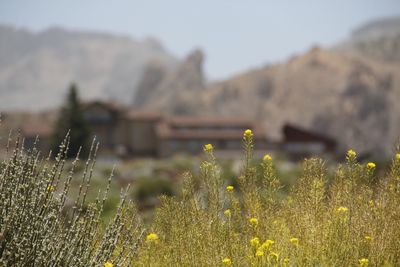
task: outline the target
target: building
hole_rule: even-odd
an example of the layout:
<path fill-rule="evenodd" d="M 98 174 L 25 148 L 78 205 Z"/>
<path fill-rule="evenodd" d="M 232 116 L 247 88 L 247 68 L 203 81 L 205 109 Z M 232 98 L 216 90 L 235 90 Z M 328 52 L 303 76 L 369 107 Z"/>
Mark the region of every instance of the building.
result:
<path fill-rule="evenodd" d="M 89 124 L 91 130 L 100 144 L 103 153 L 109 153 L 124 156 L 132 155 L 137 156 L 157 156 L 158 145 L 155 129 L 157 124 L 161 118 L 160 114 L 149 112 L 145 112 L 133 109 L 126 108 L 109 102 L 102 102 L 97 101 L 85 104 L 83 109 L 84 117 Z"/>
<path fill-rule="evenodd" d="M 291 158 L 296 159 L 328 153 L 333 154 L 336 150 L 336 142 L 333 138 L 289 124 L 285 125 L 282 129 L 282 140 L 272 141 L 268 139 L 263 127 L 256 121 L 245 118 L 192 116 L 170 116 L 157 113 L 134 109 L 111 102 L 94 101 L 83 105 L 84 118 L 88 123 L 92 133 L 100 144 L 100 154 L 122 157 L 136 157 L 140 156 L 167 157 L 177 153 L 200 154 L 205 144 L 210 143 L 214 145 L 216 156 L 230 158 L 242 157 L 243 146 L 242 141 L 244 130 L 251 129 L 254 135 L 255 155 L 260 158 L 266 151 L 273 152 L 282 152 Z M 20 128 L 25 139 L 26 148 L 32 147 L 38 135 L 40 141 L 36 146 L 45 153 L 49 150 L 53 124 L 56 118 L 53 112 L 46 116 L 42 114 L 38 116 L 30 115 L 8 116 L 4 117 L 4 124 L 15 130 L 19 120 Z"/>
<path fill-rule="evenodd" d="M 179 153 L 197 154 L 202 152 L 203 144 L 212 143 L 216 150 L 233 151 L 237 151 L 242 149 L 242 143 L 243 131 L 250 128 L 254 134 L 255 144 L 257 148 L 264 148 L 268 146 L 268 142 L 262 129 L 258 124 L 251 120 L 240 118 L 212 117 L 204 117 L 192 116 L 188 117 L 178 116 L 161 116 L 161 114 L 126 108 L 110 103 L 95 101 L 84 105 L 84 118 L 88 121 L 91 131 L 95 134 L 96 138 L 100 143 L 103 153 L 111 153 L 119 155 L 132 156 L 153 156 L 164 157 Z"/>
<path fill-rule="evenodd" d="M 180 153 L 197 154 L 202 153 L 202 149 L 205 144 L 210 143 L 214 146 L 216 153 L 230 157 L 242 155 L 242 138 L 244 129 L 252 129 L 254 136 L 255 152 L 276 151 L 283 152 L 293 159 L 302 158 L 314 155 L 320 155 L 326 153 L 334 153 L 336 149 L 336 142 L 333 138 L 289 124 L 284 125 L 282 129 L 282 140 L 274 143 L 268 139 L 262 126 L 256 121 L 244 118 L 191 116 L 164 116 L 160 114 L 127 108 L 112 103 L 98 102 L 93 102 L 85 105 L 84 115 L 101 144 L 102 149 L 118 155 L 133 156 L 150 156 L 165 157 Z"/>
<path fill-rule="evenodd" d="M 114 153 L 118 146 L 125 144 L 128 137 L 128 133 L 127 133 L 124 115 L 124 109 L 119 105 L 115 104 L 111 102 L 106 102 L 94 101 L 83 105 L 84 118 L 88 123 L 90 127 L 91 132 L 95 135 L 96 139 L 100 144 L 103 152 L 110 152 Z"/>
<path fill-rule="evenodd" d="M 216 151 L 238 151 L 242 150 L 242 145 L 243 131 L 247 129 L 251 129 L 254 135 L 255 145 L 259 149 L 268 147 L 268 142 L 262 129 L 257 123 L 251 120 L 240 118 L 210 117 L 192 117 L 170 117 L 160 121 L 156 126 L 156 134 L 158 142 L 158 155 L 162 157 L 169 156 L 180 152 L 184 152 L 192 154 L 196 154 L 201 153 L 204 145 L 208 143 L 212 143 Z"/>
<path fill-rule="evenodd" d="M 290 124 L 286 124 L 282 129 L 283 140 L 281 145 L 283 150 L 290 156 L 293 158 L 301 158 L 308 157 L 314 155 L 319 155 L 327 153 L 335 153 L 337 146 L 336 141 L 332 138 L 325 135 L 301 128 Z"/>

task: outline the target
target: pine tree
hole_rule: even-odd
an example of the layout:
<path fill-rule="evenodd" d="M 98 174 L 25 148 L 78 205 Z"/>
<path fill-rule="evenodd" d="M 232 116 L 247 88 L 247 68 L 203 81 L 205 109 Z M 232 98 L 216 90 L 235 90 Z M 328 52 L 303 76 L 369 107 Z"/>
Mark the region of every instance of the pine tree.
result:
<path fill-rule="evenodd" d="M 68 157 L 75 157 L 78 152 L 80 147 L 82 147 L 81 156 L 85 156 L 88 152 L 89 140 L 90 133 L 89 128 L 84 118 L 82 108 L 79 99 L 77 86 L 75 84 L 71 84 L 67 97 L 65 105 L 61 109 L 58 120 L 55 126 L 53 137 L 52 144 L 53 151 L 57 153 L 59 149 L 59 145 L 66 136 L 69 130 L 69 146 Z"/>

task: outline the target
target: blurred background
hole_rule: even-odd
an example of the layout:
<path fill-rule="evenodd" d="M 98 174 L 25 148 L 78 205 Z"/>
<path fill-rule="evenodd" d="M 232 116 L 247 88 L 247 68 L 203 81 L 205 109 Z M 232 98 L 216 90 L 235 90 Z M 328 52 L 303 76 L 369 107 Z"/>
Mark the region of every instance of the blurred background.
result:
<path fill-rule="evenodd" d="M 93 136 L 100 142 L 98 180 L 101 185 L 116 163 L 116 188 L 134 181 L 141 184 L 133 194 L 146 205 L 152 205 L 157 194 L 175 194 L 179 174 L 187 170 L 196 172 L 203 145 L 211 142 L 223 166 L 223 173 L 229 181 L 238 175 L 243 154 L 241 141 L 244 129 L 253 130 L 256 159 L 269 152 L 275 158 L 280 172 L 288 174 L 287 184 L 297 171 L 296 162 L 306 157 L 318 155 L 334 163 L 343 160 L 343 152 L 350 148 L 357 150 L 361 160 L 372 159 L 383 164 L 389 159 L 400 134 L 400 2 L 396 0 L 308 1 L 213 1 L 209 0 L 195 1 L 172 0 L 168 1 L 101 1 L 0 0 L 0 103 L 1 121 L 0 130 L 1 154 L 6 154 L 6 142 L 20 131 L 28 149 L 36 146 L 45 154 L 50 150 L 55 151 L 69 129 L 71 133 L 71 158 L 83 144 L 83 156 L 87 155 Z"/>

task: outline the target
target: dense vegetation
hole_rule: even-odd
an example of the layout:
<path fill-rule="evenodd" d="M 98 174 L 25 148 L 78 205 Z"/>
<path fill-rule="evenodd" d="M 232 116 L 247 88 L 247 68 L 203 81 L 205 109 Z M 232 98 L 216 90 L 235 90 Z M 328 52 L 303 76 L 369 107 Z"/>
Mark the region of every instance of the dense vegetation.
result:
<path fill-rule="evenodd" d="M 296 183 L 283 198 L 281 193 L 284 189 L 275 173 L 274 160 L 266 154 L 261 163 L 261 173 L 252 158 L 253 143 L 251 130 L 245 130 L 243 138 L 245 155 L 241 174 L 234 186 L 223 178 L 211 144 L 204 146 L 206 158 L 201 164 L 201 180 L 194 179 L 190 173 L 184 174 L 181 196 L 163 196 L 151 222 L 143 224 L 133 204 L 125 198 L 128 189 L 123 191 L 117 212 L 106 228 L 101 227 L 101 215 L 107 195 L 107 189 L 92 203 L 87 203 L 86 197 L 90 187 L 96 149 L 93 144 L 85 169 L 78 195 L 73 199 L 68 195 L 78 158 L 74 161 L 68 176 L 62 178 L 69 138 L 64 141 L 55 160 L 45 159 L 41 161 L 39 151 L 25 151 L 18 142 L 12 154 L 0 163 L 0 266 L 231 266 L 400 266 L 400 153 L 398 149 L 386 174 L 381 177 L 375 174 L 376 163 L 360 164 L 356 152 L 350 149 L 346 156 L 346 162 L 338 166 L 333 175 L 329 175 L 324 161 L 316 158 L 304 160 L 303 171 Z"/>

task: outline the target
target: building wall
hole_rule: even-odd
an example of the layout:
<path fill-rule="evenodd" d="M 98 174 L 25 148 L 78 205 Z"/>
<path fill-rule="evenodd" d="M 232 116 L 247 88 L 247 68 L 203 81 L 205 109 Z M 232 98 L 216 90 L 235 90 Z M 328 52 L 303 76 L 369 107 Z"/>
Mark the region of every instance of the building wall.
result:
<path fill-rule="evenodd" d="M 123 119 L 118 119 L 114 127 L 113 132 L 113 137 L 115 140 L 115 145 L 123 145 L 128 146 L 129 138 L 130 135 L 129 130 L 129 123 L 127 120 Z"/>
<path fill-rule="evenodd" d="M 96 140 L 100 143 L 100 147 L 103 151 L 103 149 L 109 150 L 113 148 L 115 142 L 114 137 L 114 132 L 113 132 L 115 128 L 113 124 L 90 124 L 90 128 L 91 132 L 95 137 L 96 135 Z"/>
<path fill-rule="evenodd" d="M 154 121 L 130 121 L 129 124 L 129 128 L 127 132 L 129 133 L 128 140 L 128 144 L 130 151 L 134 154 L 144 154 L 155 155 L 157 152 L 157 139 L 155 131 L 155 125 Z"/>

